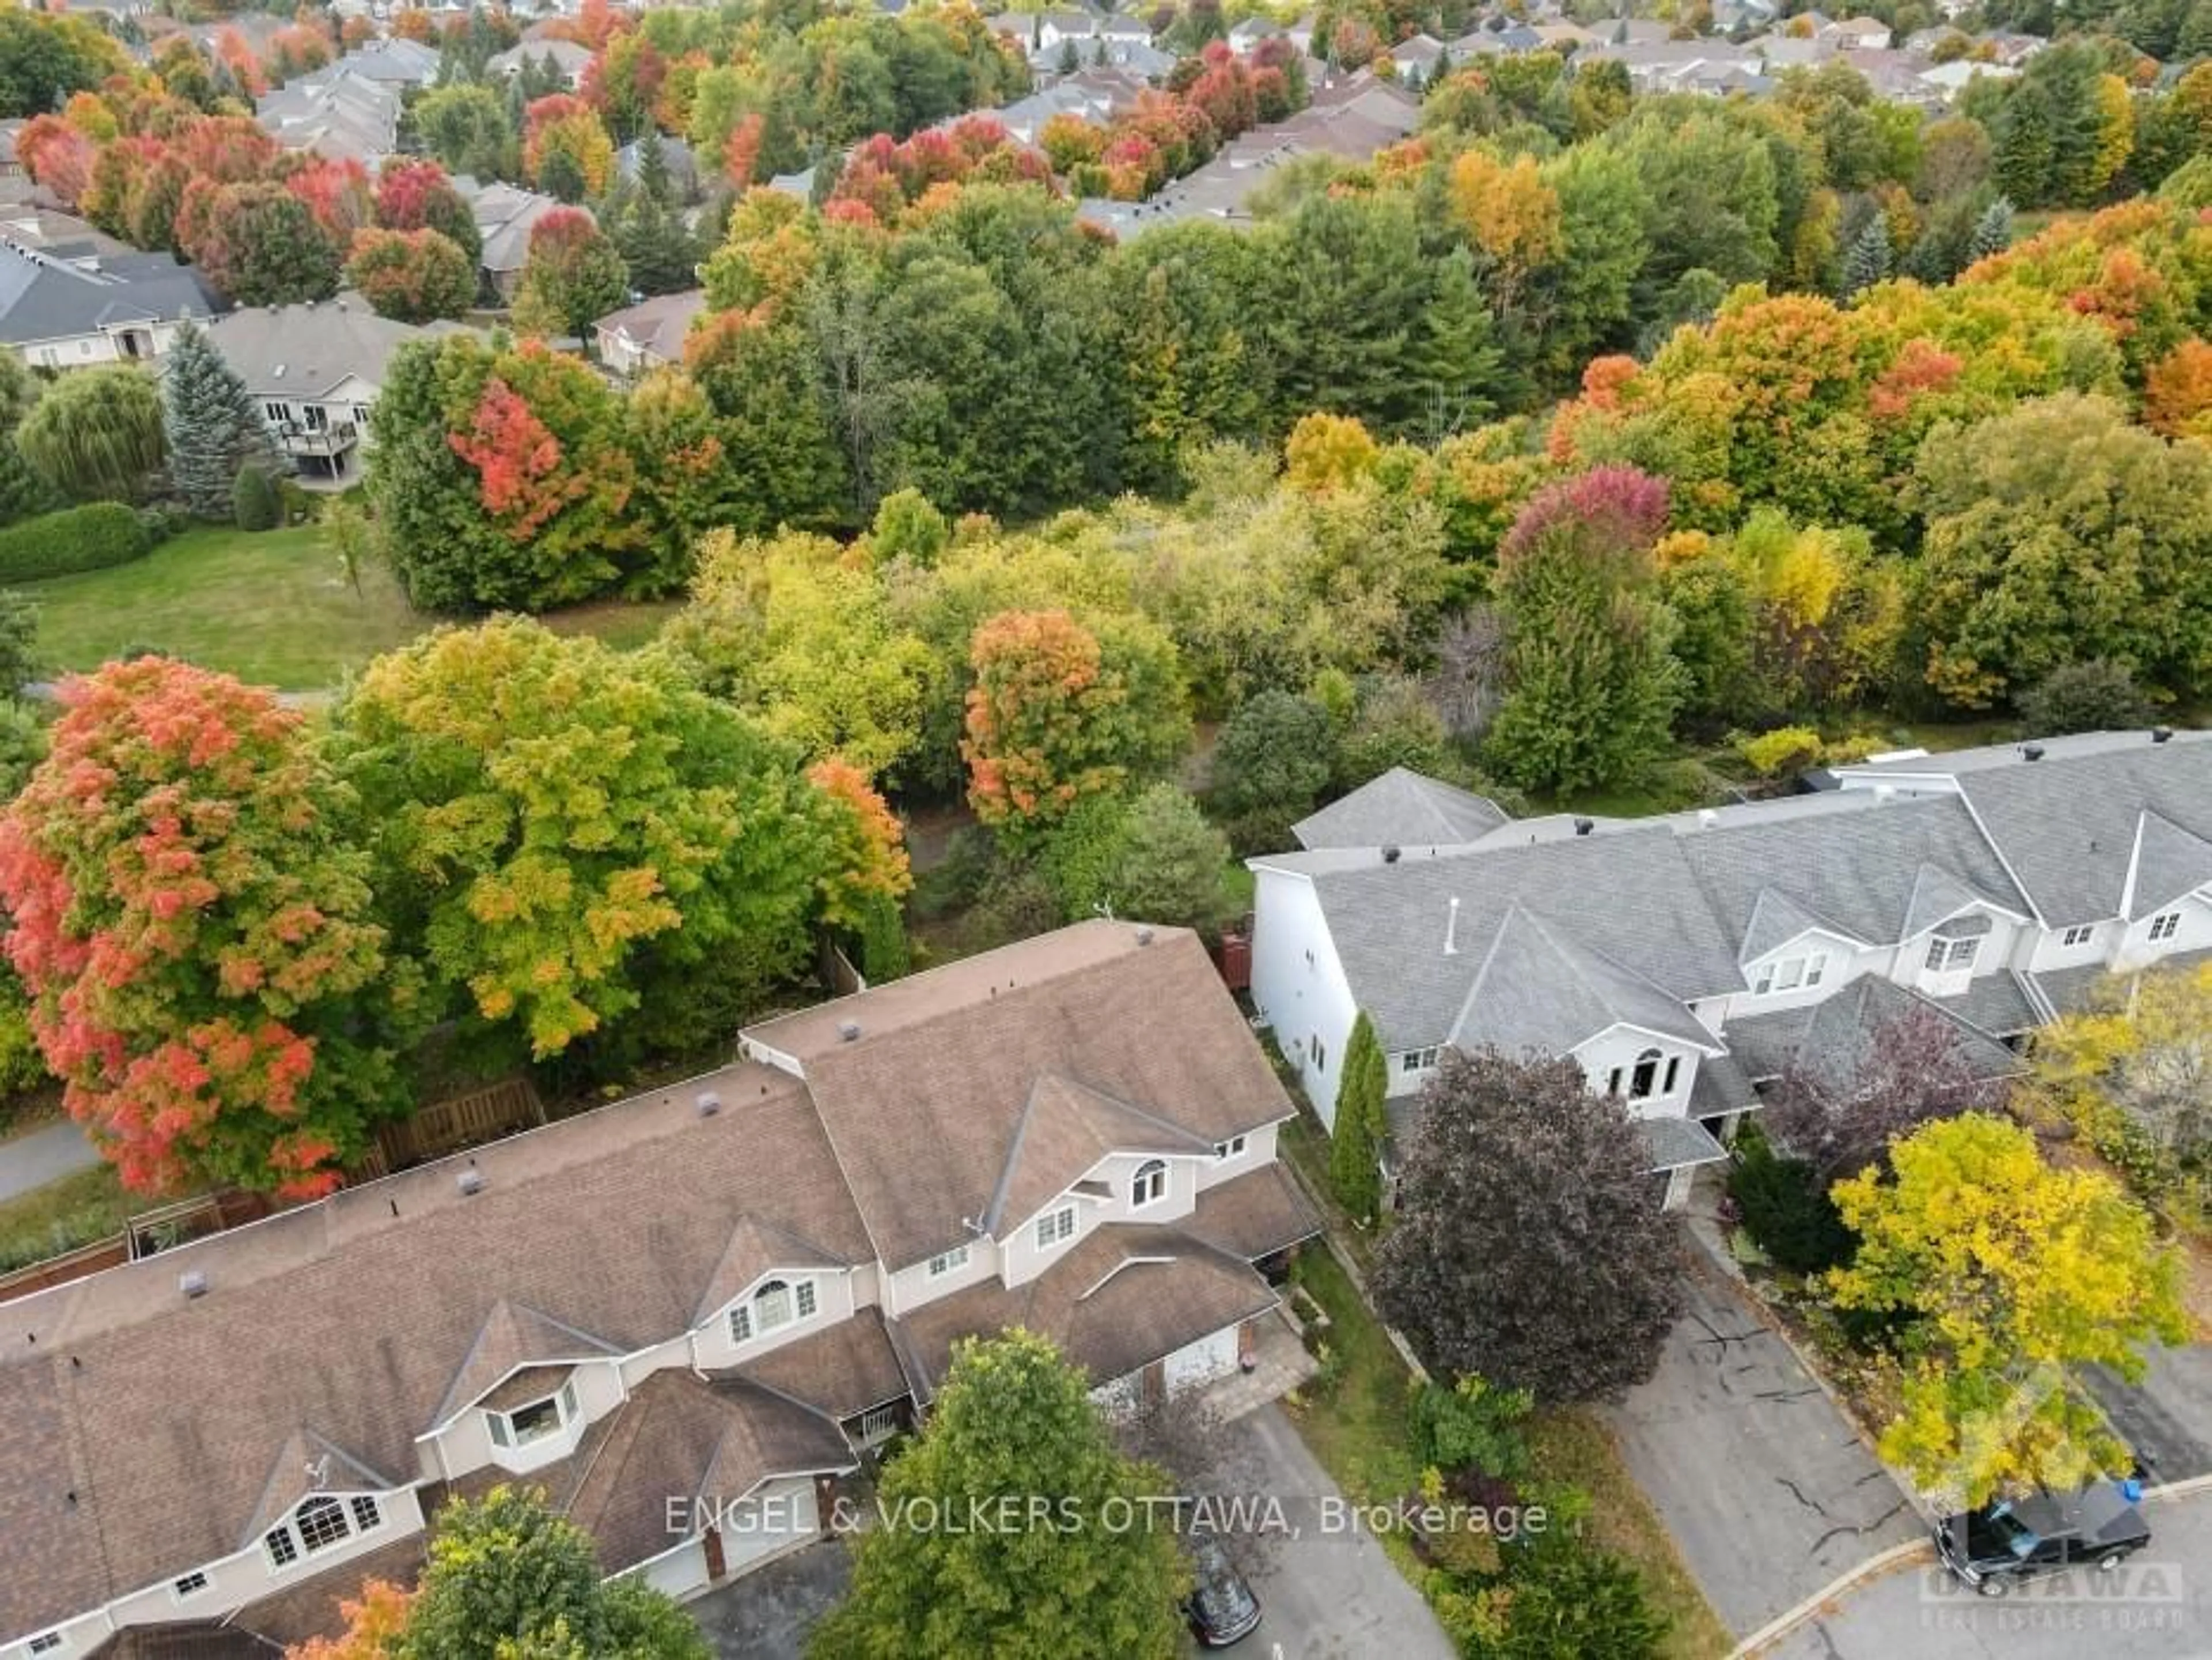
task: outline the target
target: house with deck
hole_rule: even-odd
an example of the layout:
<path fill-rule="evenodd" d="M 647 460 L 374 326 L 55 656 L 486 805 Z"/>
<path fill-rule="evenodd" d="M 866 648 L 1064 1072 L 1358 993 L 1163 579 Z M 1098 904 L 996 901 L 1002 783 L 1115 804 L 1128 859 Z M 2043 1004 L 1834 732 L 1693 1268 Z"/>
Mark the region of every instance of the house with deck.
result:
<path fill-rule="evenodd" d="M 745 1028 L 730 1064 L 709 1073 L 0 1306 L 0 1660 L 169 1652 L 244 1657 L 329 1631 L 366 1578 L 411 1580 L 441 1505 L 524 1477 L 593 1537 L 603 1569 L 686 1596 L 819 1539 L 835 1488 L 869 1448 L 929 1410 L 960 1340 L 1020 1325 L 1054 1339 L 1109 1401 L 1194 1385 L 1236 1370 L 1278 1301 L 1269 1273 L 1319 1221 L 1276 1158 L 1276 1133 L 1292 1105 L 1195 935 L 1102 919 Z"/>
<path fill-rule="evenodd" d="M 1939 1020 L 1961 1059 L 1984 1078 L 2018 1070 L 2017 1044 L 2038 1025 L 2084 1001 L 2104 976 L 2212 953 L 2212 734 L 2157 728 L 1929 755 L 1917 751 L 1832 770 L 1813 794 L 1631 821 L 1562 815 L 1516 821 L 1484 799 L 1403 771 L 1390 772 L 1294 827 L 1299 848 L 1248 860 L 1256 877 L 1252 998 L 1325 1121 L 1333 1116 L 1350 1028 L 1364 1010 L 1388 1052 L 1393 1135 L 1411 1134 L 1425 1080 L 1447 1048 L 1575 1057 L 1595 1090 L 1620 1097 L 1639 1121 L 1668 1205 L 1685 1203 L 1694 1169 L 1723 1158 L 1723 1143 L 1766 1087 L 1795 1070 L 1844 1079 L 1887 1026 L 1908 1017 Z"/>

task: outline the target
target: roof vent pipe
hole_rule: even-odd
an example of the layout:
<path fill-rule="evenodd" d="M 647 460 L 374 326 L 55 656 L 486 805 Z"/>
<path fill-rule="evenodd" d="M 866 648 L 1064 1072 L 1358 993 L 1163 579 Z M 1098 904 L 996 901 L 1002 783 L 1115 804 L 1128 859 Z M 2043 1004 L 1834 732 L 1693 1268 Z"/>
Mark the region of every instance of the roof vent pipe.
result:
<path fill-rule="evenodd" d="M 482 1191 L 486 1180 L 481 1171 L 471 1168 L 461 1171 L 457 1177 L 457 1187 L 462 1196 L 472 1196 Z"/>
<path fill-rule="evenodd" d="M 1401 849 L 1395 846 L 1385 846 L 1381 851 L 1382 860 L 1387 864 L 1394 864 L 1398 861 L 1401 855 Z"/>
<path fill-rule="evenodd" d="M 206 1274 L 202 1270 L 191 1269 L 179 1275 L 179 1286 L 181 1292 L 187 1299 L 199 1298 L 207 1293 L 209 1283 Z"/>
<path fill-rule="evenodd" d="M 1139 927 L 1134 937 L 1138 946 L 1148 946 L 1154 939 L 1153 930 L 1148 926 Z"/>
<path fill-rule="evenodd" d="M 1594 821 L 1589 818 L 1578 817 L 1573 820 L 1575 835 L 1578 836 L 1586 836 L 1591 834 L 1594 829 Z"/>
<path fill-rule="evenodd" d="M 2042 745 L 2034 744 L 2025 745 L 2021 752 L 2024 760 L 2030 763 L 2039 761 L 2043 757 L 2045 751 Z"/>
<path fill-rule="evenodd" d="M 2154 745 L 2163 745 L 2169 741 L 2173 733 L 2172 728 L 2162 726 L 2153 727 L 2150 733 L 2151 740 Z"/>
<path fill-rule="evenodd" d="M 1710 829 L 1717 823 L 1717 812 L 1711 808 L 1698 810 L 1698 821 L 1701 828 Z"/>
<path fill-rule="evenodd" d="M 1449 902 L 1447 933 L 1443 954 L 1449 955 L 1456 953 L 1455 937 L 1456 919 L 1461 902 L 1457 896 L 1452 896 Z"/>
<path fill-rule="evenodd" d="M 719 1112 L 721 1105 L 720 1097 L 717 1092 L 711 1091 L 700 1091 L 696 1099 L 696 1110 L 701 1116 L 710 1116 Z"/>
<path fill-rule="evenodd" d="M 842 1042 L 849 1043 L 857 1041 L 861 1035 L 861 1027 L 857 1021 L 848 1019 L 840 1022 L 838 1028 L 838 1035 Z"/>

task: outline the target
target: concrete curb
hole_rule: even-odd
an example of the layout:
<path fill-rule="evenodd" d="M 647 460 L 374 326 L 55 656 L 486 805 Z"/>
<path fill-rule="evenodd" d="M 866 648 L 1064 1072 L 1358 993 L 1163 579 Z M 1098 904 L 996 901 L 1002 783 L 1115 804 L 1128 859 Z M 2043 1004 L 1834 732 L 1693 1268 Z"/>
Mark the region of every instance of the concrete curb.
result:
<path fill-rule="evenodd" d="M 1893 1546 L 1842 1574 L 1827 1585 L 1745 1639 L 1732 1653 L 1729 1660 L 1745 1660 L 1764 1651 L 1821 1610 L 1828 1603 L 1863 1583 L 1913 1560 L 1933 1558 L 1932 1542 L 1921 1538 Z"/>
<path fill-rule="evenodd" d="M 1732 1653 L 1729 1660 L 1747 1660 L 1765 1651 L 1822 1610 L 1827 1604 L 1867 1582 L 1911 1561 L 1933 1558 L 1932 1542 L 1925 1539 L 1906 1541 L 1885 1550 L 1838 1577 L 1836 1580 L 1744 1639 Z M 2174 1503 L 2212 1491 L 2212 1473 L 2146 1489 L 2146 1503 Z"/>

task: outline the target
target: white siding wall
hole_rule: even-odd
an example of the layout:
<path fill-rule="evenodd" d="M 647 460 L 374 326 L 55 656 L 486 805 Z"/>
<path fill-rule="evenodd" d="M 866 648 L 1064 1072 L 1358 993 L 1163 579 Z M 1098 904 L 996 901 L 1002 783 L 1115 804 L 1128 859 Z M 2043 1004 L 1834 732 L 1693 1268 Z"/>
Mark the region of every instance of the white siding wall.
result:
<path fill-rule="evenodd" d="M 933 1279 L 928 1274 L 927 1261 L 899 1269 L 888 1276 L 885 1307 L 893 1316 L 902 1316 L 928 1302 L 995 1277 L 999 1270 L 1001 1248 L 987 1236 L 968 1240 L 969 1259 L 965 1265 Z"/>
<path fill-rule="evenodd" d="M 2212 947 L 2212 903 L 2198 896 L 2165 907 L 2166 912 L 2179 912 L 2181 919 L 2178 931 L 2172 937 L 2153 945 L 2148 937 L 2152 917 L 2147 916 L 2128 925 L 2114 965 L 2132 970 L 2173 954 Z"/>
<path fill-rule="evenodd" d="M 628 1396 L 620 1365 L 609 1359 L 580 1365 L 570 1375 L 574 1383 L 579 1418 L 557 1433 L 544 1436 L 521 1447 L 501 1448 L 493 1444 L 484 1411 L 472 1406 L 463 1410 L 434 1438 L 430 1459 L 442 1460 L 442 1468 L 458 1475 L 490 1463 L 519 1475 L 538 1469 L 572 1453 L 588 1424 L 617 1409 Z M 559 1383 L 546 1393 L 558 1393 Z"/>
<path fill-rule="evenodd" d="M 2027 939 L 2026 967 L 2033 971 L 2080 968 L 2107 962 L 2125 932 L 2125 925 L 2116 921 L 2096 923 L 2087 943 L 2069 947 L 2063 945 L 2064 927 L 2035 930 Z"/>
<path fill-rule="evenodd" d="M 1200 1161 L 1197 1170 L 1197 1186 L 1200 1191 L 1258 1171 L 1274 1162 L 1277 1153 L 1279 1126 L 1271 1123 L 1248 1133 L 1244 1152 L 1228 1159 Z"/>
<path fill-rule="evenodd" d="M 1345 1045 L 1358 1012 L 1311 884 L 1300 877 L 1263 868 L 1257 869 L 1252 992 L 1255 1006 L 1273 1028 L 1275 1040 L 1296 1068 L 1308 1096 L 1325 1124 L 1332 1124 Z M 1317 1037 L 1324 1047 L 1325 1065 L 1315 1065 L 1312 1043 Z"/>
<path fill-rule="evenodd" d="M 719 1370 L 757 1358 L 792 1341 L 811 1335 L 852 1316 L 854 1308 L 851 1275 L 841 1270 L 817 1268 L 778 1268 L 763 1273 L 754 1285 L 772 1279 L 814 1280 L 817 1310 L 811 1317 L 797 1319 L 769 1334 L 757 1335 L 741 1345 L 732 1341 L 727 1306 L 717 1310 L 694 1335 L 695 1364 L 703 1370 Z M 752 1286 L 743 1294 L 750 1297 Z"/>
<path fill-rule="evenodd" d="M 1630 1104 L 1632 1110 L 1644 1116 L 1684 1116 L 1695 1076 L 1699 1051 L 1679 1041 L 1624 1027 L 1615 1027 L 1579 1045 L 1571 1054 L 1582 1064 L 1592 1091 L 1602 1093 L 1607 1089 L 1611 1071 L 1618 1067 L 1623 1074 L 1622 1091 L 1626 1098 L 1637 1058 L 1649 1049 L 1660 1051 L 1656 1085 L 1663 1085 L 1668 1060 L 1679 1061 L 1674 1090 Z"/>

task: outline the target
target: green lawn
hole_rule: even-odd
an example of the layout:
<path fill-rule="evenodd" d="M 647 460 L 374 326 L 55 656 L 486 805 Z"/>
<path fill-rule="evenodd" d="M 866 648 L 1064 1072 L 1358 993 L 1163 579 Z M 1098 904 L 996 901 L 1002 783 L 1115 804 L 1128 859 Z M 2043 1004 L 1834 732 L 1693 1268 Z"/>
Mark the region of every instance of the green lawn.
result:
<path fill-rule="evenodd" d="M 75 1172 L 55 1182 L 0 1202 L 0 1271 L 45 1259 L 120 1231 L 132 1207 L 112 1165 L 103 1163 Z"/>
<path fill-rule="evenodd" d="M 416 636 L 441 620 L 412 611 L 389 571 L 375 564 L 363 570 L 358 595 L 346 580 L 312 525 L 253 534 L 214 526 L 194 528 L 129 565 L 27 585 L 23 591 L 40 605 L 39 653 L 47 671 L 88 670 L 131 648 L 150 648 L 280 690 L 306 691 L 334 688 L 370 660 Z M 635 605 L 604 601 L 547 617 L 556 632 L 595 634 L 619 649 L 631 649 L 650 639 L 675 604 Z"/>

